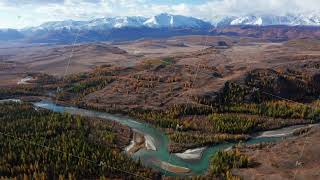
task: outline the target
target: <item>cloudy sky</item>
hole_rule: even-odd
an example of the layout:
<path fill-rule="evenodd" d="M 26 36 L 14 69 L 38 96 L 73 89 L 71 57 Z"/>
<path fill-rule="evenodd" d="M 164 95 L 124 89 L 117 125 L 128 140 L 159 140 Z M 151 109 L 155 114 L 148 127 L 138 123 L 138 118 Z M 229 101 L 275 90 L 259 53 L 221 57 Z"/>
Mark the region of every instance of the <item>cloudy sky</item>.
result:
<path fill-rule="evenodd" d="M 0 28 L 20 28 L 28 26 L 35 26 L 47 21 L 66 20 L 66 19 L 85 20 L 98 17 L 111 16 L 150 16 L 165 12 L 174 14 L 178 14 L 196 17 L 212 21 L 223 16 L 230 15 L 263 14 L 283 15 L 289 13 L 320 12 L 320 0 L 0 0 Z"/>

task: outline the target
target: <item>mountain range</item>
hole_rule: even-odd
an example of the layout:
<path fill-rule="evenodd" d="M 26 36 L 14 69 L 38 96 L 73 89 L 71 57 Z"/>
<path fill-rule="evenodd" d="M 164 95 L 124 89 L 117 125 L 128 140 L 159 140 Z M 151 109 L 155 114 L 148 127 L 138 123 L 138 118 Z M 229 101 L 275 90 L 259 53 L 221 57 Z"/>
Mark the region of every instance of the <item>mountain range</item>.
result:
<path fill-rule="evenodd" d="M 80 34 L 78 41 L 107 40 L 117 41 L 138 39 L 141 38 L 158 38 L 179 35 L 192 35 L 213 33 L 217 33 L 217 29 L 228 28 L 235 26 L 251 26 L 255 27 L 276 26 L 297 26 L 320 27 L 320 14 L 316 13 L 293 15 L 280 16 L 268 15 L 254 16 L 256 15 L 242 16 L 228 16 L 215 19 L 210 22 L 192 17 L 163 13 L 149 18 L 140 16 L 120 17 L 113 17 L 99 18 L 86 21 L 78 21 L 72 20 L 48 22 L 39 26 L 26 28 L 17 30 L 15 29 L 4 29 L 0 30 L 0 40 L 4 41 L 17 40 L 21 40 L 34 43 L 69 43 L 73 41 L 75 34 Z"/>
<path fill-rule="evenodd" d="M 244 25 L 268 26 L 273 25 L 303 26 L 320 26 L 320 14 L 313 13 L 306 15 L 298 14 L 300 15 L 290 15 L 282 16 L 266 15 L 254 16 L 256 15 L 242 16 L 228 16 L 220 18 L 217 20 L 212 20 L 212 22 L 206 21 L 200 19 L 178 15 L 173 15 L 165 13 L 148 18 L 139 16 L 132 16 L 100 18 L 95 19 L 88 21 L 78 21 L 68 20 L 64 21 L 48 22 L 41 25 L 37 27 L 26 28 L 21 31 L 45 31 L 67 29 L 95 30 L 101 30 L 117 28 L 137 28 L 141 27 L 154 28 L 190 28 L 207 29 L 213 26 L 219 27 L 221 26 Z"/>
<path fill-rule="evenodd" d="M 215 22 L 214 24 L 219 27 L 220 26 L 244 25 L 266 26 L 274 25 L 278 25 L 299 26 L 319 26 L 320 24 L 320 14 L 318 13 L 311 13 L 309 14 L 299 14 L 295 15 L 289 14 L 284 16 L 266 15 L 254 16 L 256 15 L 242 16 L 230 16 L 224 17 L 216 21 Z"/>
<path fill-rule="evenodd" d="M 45 23 L 37 27 L 26 28 L 21 31 L 45 31 L 67 29 L 94 30 L 101 30 L 117 28 L 137 28 L 141 27 L 154 28 L 192 28 L 207 29 L 213 26 L 212 24 L 196 18 L 183 16 L 179 15 L 172 15 L 164 13 L 150 18 L 147 18 L 138 16 L 126 17 L 128 16 L 123 17 L 119 17 L 101 18 L 95 19 L 88 21 L 75 21 L 71 20 L 63 21 L 51 22 Z"/>

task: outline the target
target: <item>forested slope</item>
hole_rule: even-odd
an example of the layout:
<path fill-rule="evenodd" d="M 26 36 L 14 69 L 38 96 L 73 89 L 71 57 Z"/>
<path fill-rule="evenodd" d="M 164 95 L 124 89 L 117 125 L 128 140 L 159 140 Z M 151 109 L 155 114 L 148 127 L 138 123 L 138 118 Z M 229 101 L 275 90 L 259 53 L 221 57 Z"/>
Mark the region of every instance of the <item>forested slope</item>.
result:
<path fill-rule="evenodd" d="M 151 178 L 157 175 L 149 169 L 145 168 L 138 162 L 136 162 L 123 153 L 121 149 L 123 146 L 127 145 L 130 139 L 131 129 L 112 122 L 108 122 L 97 119 L 87 119 L 66 114 L 53 113 L 45 110 L 36 109 L 30 104 L 5 103 L 0 105 L 0 158 L 0 178 L 15 178 L 20 179 L 24 178 L 45 179 L 51 178 L 56 179 L 60 178 L 85 179 L 109 178 L 116 179 L 140 179 L 143 177 L 147 177 Z M 130 174 L 135 173 L 137 176 Z"/>

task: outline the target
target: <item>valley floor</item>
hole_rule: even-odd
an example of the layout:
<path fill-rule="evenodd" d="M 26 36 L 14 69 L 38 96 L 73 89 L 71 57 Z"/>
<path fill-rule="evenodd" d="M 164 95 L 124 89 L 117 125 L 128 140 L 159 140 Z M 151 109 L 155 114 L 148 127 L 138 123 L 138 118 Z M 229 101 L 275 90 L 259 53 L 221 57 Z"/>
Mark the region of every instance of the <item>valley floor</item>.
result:
<path fill-rule="evenodd" d="M 67 61 L 63 55 L 67 55 L 74 49 L 70 46 L 49 46 L 13 48 L 9 51 L 0 48 L 0 55 L 9 58 L 0 60 L 0 88 L 0 99 L 28 97 L 44 97 L 85 109 L 124 114 L 138 119 L 162 130 L 168 135 L 170 152 L 182 152 L 186 150 L 220 143 L 245 141 L 257 132 L 291 126 L 320 122 L 320 101 L 318 100 L 320 88 L 320 41 L 309 39 L 295 40 L 279 43 L 272 43 L 249 38 L 227 37 L 209 37 L 210 46 L 200 43 L 204 36 L 189 36 L 187 37 L 178 37 L 165 40 L 142 40 L 119 45 L 112 45 L 107 43 L 83 44 L 76 46 L 69 73 L 66 77 L 61 78 Z M 243 150 L 247 156 L 256 159 L 258 165 L 253 168 L 234 170 L 233 174 L 248 179 L 253 178 L 291 179 L 296 172 L 296 178 L 307 179 L 319 178 L 315 168 L 320 159 L 317 152 L 319 148 L 316 141 L 320 138 L 315 127 L 310 133 L 304 148 L 304 137 L 287 140 L 278 144 L 256 150 L 251 149 Z M 139 137 L 132 153 L 148 145 L 148 139 Z M 212 175 L 210 169 L 207 177 L 224 177 L 228 171 L 218 171 Z M 227 43 L 229 47 L 223 48 L 215 46 L 220 41 Z M 246 159 L 236 153 L 224 155 L 237 158 Z M 148 175 L 159 175 L 142 168 Z M 163 169 L 173 167 L 162 163 Z M 21 84 L 17 84 L 27 77 L 30 78 Z M 185 46 L 177 46 L 181 40 Z M 298 162 L 300 155 L 302 163 Z M 301 156 L 302 147 L 304 152 Z M 301 166 L 297 168 L 296 163 Z"/>

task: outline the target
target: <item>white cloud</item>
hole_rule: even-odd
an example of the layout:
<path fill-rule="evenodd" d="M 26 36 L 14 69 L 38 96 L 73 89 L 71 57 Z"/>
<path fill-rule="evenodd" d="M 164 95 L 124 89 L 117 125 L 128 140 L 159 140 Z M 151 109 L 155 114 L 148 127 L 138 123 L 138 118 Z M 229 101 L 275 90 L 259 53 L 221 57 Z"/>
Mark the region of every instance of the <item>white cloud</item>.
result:
<path fill-rule="evenodd" d="M 246 14 L 250 13 L 257 14 L 255 13 L 270 14 L 277 14 L 294 13 L 298 11 L 302 11 L 319 10 L 320 6 L 320 1 L 316 0 L 253 0 L 224 0 L 220 1 L 216 1 L 209 3 L 212 8 L 219 13 L 224 14 L 224 13 L 233 14 Z M 308 4 L 304 2 L 309 1 Z"/>
<path fill-rule="evenodd" d="M 186 1 L 181 3 L 168 3 L 169 1 L 162 1 L 167 3 L 158 3 L 161 2 L 155 3 L 151 0 L 9 0 L 0 0 L 0 19 L 0 23 L 0 27 L 10 26 L 15 27 L 19 27 L 29 25 L 36 25 L 46 21 L 72 19 L 88 19 L 96 17 L 109 16 L 132 16 L 136 15 L 145 16 L 150 16 L 161 13 L 166 12 L 174 14 L 178 14 L 203 18 L 208 20 L 212 20 L 219 17 L 227 15 L 264 14 L 271 14 L 282 15 L 288 13 L 300 13 L 312 11 L 320 12 L 320 0 L 209 0 L 204 3 L 190 3 L 190 1 Z M 23 22 L 16 23 L 16 17 L 20 15 Z"/>

